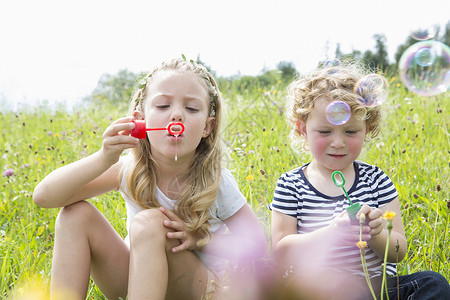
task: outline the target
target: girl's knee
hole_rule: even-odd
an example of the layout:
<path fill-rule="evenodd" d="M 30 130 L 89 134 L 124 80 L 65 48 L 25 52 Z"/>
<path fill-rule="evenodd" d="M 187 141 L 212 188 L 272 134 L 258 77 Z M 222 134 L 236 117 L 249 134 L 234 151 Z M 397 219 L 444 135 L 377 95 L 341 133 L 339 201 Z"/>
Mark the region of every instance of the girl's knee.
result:
<path fill-rule="evenodd" d="M 153 241 L 157 240 L 164 241 L 167 230 L 164 225 L 163 222 L 168 219 L 158 208 L 153 208 L 144 210 L 135 215 L 131 223 L 130 230 L 130 237 L 131 243 L 143 241 Z"/>
<path fill-rule="evenodd" d="M 450 292 L 450 288 L 449 284 L 447 280 L 444 276 L 439 273 L 432 271 L 424 271 L 422 272 L 426 280 L 430 287 L 441 288 L 442 288 Z"/>
<path fill-rule="evenodd" d="M 56 220 L 56 227 L 70 225 L 86 225 L 89 221 L 93 220 L 96 210 L 95 206 L 90 203 L 86 201 L 80 201 L 67 206 L 62 208 L 59 213 Z"/>

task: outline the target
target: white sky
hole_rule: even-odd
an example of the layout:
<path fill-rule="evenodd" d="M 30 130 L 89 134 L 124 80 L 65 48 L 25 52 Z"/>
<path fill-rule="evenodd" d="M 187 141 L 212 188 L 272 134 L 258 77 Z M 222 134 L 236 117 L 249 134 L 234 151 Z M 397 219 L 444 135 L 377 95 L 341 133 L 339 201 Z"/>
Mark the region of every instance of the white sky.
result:
<path fill-rule="evenodd" d="M 336 43 L 340 43 L 342 52 L 375 50 L 374 34 L 385 34 L 391 63 L 398 46 L 405 42 L 412 29 L 421 28 L 437 23 L 444 25 L 450 20 L 450 3 L 446 0 L 381 0 L 366 1 L 356 0 L 303 0 L 228 0 L 224 1 L 204 0 L 82 0 L 73 1 L 53 0 L 0 0 L 0 100 L 14 104 L 35 103 L 40 101 L 72 103 L 91 93 L 103 73 L 114 74 L 123 69 L 135 72 L 150 70 L 162 61 L 185 54 L 188 59 L 196 59 L 198 54 L 220 76 L 237 75 L 258 75 L 263 68 L 274 69 L 280 61 L 292 61 L 298 71 L 303 72 L 314 68 L 327 54 L 325 47 L 328 41 L 330 46 L 329 55 L 333 55 Z"/>

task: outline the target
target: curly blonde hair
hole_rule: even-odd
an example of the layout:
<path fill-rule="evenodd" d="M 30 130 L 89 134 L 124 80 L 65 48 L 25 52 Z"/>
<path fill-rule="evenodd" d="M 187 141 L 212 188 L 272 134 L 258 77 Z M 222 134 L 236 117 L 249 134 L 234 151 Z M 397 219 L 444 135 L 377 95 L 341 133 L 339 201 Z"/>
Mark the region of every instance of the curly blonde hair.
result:
<path fill-rule="evenodd" d="M 379 134 L 382 117 L 382 113 L 380 104 L 387 96 L 387 88 L 388 84 L 385 78 L 381 75 L 367 71 L 359 64 L 355 62 L 350 62 L 344 65 L 326 67 L 317 69 L 303 75 L 299 75 L 294 82 L 289 85 L 286 106 L 286 117 L 290 130 L 290 136 L 294 144 L 303 144 L 303 149 L 306 146 L 303 138 L 298 130 L 297 125 L 298 121 L 307 122 L 309 114 L 315 103 L 318 99 L 324 99 L 330 102 L 337 100 L 347 103 L 350 107 L 351 111 L 358 119 L 365 120 L 368 132 L 365 138 L 374 138 Z M 366 84 L 360 84 L 364 79 L 368 79 Z"/>
<path fill-rule="evenodd" d="M 197 246 L 203 246 L 209 241 L 210 237 L 208 217 L 210 217 L 209 209 L 215 202 L 221 177 L 221 143 L 219 137 L 221 118 L 221 96 L 216 82 L 210 72 L 203 66 L 192 61 L 187 61 L 183 59 L 174 59 L 156 68 L 140 81 L 131 101 L 130 112 L 137 110 L 143 112 L 147 94 L 147 89 L 152 83 L 152 79 L 158 72 L 167 71 L 185 72 L 195 74 L 208 92 L 209 98 L 209 116 L 214 117 L 213 128 L 211 133 L 199 142 L 192 164 L 187 172 L 189 175 L 184 189 L 179 195 L 175 209 L 176 214 L 180 217 L 192 233 L 202 237 Z M 158 169 L 157 164 L 152 155 L 149 139 L 141 139 L 138 147 L 131 150 L 132 159 L 128 167 L 126 184 L 131 197 L 142 208 L 151 208 L 161 206 L 156 197 L 156 191 L 158 180 Z"/>

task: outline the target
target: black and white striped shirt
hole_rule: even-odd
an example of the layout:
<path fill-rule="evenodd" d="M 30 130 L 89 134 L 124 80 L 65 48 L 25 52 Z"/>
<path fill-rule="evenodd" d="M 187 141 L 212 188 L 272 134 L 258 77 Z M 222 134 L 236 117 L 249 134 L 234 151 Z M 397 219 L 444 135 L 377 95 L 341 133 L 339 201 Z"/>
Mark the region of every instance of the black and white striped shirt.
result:
<path fill-rule="evenodd" d="M 333 197 L 324 194 L 315 189 L 304 175 L 303 169 L 308 164 L 285 173 L 278 180 L 274 195 L 273 201 L 270 205 L 270 209 L 297 218 L 297 233 L 302 234 L 312 232 L 327 225 L 345 209 L 350 204 L 344 195 Z M 355 182 L 347 192 L 353 203 L 358 202 L 362 205 L 366 204 L 372 208 L 379 208 L 395 199 L 398 195 L 396 188 L 388 176 L 380 168 L 356 160 L 354 164 L 355 172 Z M 355 246 L 333 246 L 330 250 L 334 259 L 328 263 L 330 268 L 347 272 L 356 275 L 365 276 L 362 270 L 359 247 Z M 372 277 L 382 275 L 382 260 L 368 247 L 366 251 L 366 259 L 368 270 Z M 396 275 L 396 265 L 392 263 L 387 263 L 387 275 Z"/>

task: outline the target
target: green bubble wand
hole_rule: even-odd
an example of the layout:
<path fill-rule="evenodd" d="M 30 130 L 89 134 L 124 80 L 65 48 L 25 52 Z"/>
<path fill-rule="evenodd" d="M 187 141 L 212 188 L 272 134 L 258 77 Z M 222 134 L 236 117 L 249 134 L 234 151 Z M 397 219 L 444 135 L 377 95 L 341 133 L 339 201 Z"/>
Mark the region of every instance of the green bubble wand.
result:
<path fill-rule="evenodd" d="M 357 212 L 359 211 L 361 207 L 360 203 L 357 202 L 353 203 L 352 202 L 347 192 L 344 187 L 345 183 L 345 179 L 341 171 L 334 171 L 332 174 L 332 179 L 335 185 L 338 187 L 342 188 L 343 191 L 350 204 L 346 209 L 349 215 L 351 221 L 355 221 Z M 337 178 L 336 180 L 336 175 L 339 175 L 340 179 L 340 182 Z"/>

